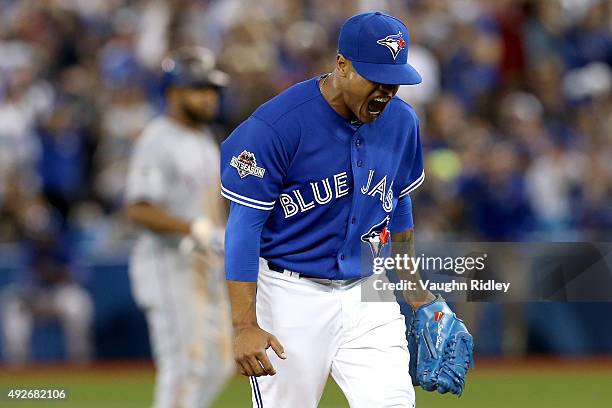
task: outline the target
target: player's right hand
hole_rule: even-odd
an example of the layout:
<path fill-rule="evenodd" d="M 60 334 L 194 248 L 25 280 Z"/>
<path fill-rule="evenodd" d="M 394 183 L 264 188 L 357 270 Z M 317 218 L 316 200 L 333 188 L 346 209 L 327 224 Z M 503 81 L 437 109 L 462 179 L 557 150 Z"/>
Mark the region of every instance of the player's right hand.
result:
<path fill-rule="evenodd" d="M 260 377 L 258 376 L 275 375 L 276 371 L 272 365 L 267 355 L 266 350 L 271 347 L 279 358 L 284 359 L 286 358 L 283 347 L 276 337 L 257 326 L 247 326 L 241 329 L 237 329 L 235 335 L 235 345 L 234 350 L 235 360 L 242 375 Z"/>

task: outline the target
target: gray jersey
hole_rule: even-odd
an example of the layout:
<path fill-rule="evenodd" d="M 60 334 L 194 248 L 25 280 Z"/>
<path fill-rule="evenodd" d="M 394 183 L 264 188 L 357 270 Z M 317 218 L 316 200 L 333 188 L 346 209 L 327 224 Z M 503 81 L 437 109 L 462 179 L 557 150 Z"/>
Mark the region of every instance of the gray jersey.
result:
<path fill-rule="evenodd" d="M 218 182 L 219 153 L 218 146 L 208 131 L 198 131 L 187 128 L 167 117 L 162 116 L 151 122 L 145 129 L 135 145 L 130 164 L 127 184 L 126 197 L 127 202 L 146 201 L 161 207 L 173 215 L 189 221 L 195 219 L 202 211 L 204 193 Z M 158 234 L 144 229 L 140 231 L 136 246 L 138 250 L 156 251 L 159 245 L 168 245 L 176 247 L 179 237 L 173 237 L 166 234 Z"/>

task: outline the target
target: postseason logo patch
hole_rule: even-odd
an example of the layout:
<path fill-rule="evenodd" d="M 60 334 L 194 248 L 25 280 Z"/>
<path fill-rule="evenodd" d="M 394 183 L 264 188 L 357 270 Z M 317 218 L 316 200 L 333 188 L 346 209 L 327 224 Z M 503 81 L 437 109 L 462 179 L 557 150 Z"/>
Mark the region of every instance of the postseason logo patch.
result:
<path fill-rule="evenodd" d="M 405 48 L 406 44 L 401 32 L 400 30 L 398 33 L 393 35 L 389 35 L 384 38 L 378 40 L 377 44 L 384 46 L 389 49 L 391 53 L 394 60 L 395 60 L 401 50 Z"/>
<path fill-rule="evenodd" d="M 230 165 L 235 168 L 236 168 L 240 178 L 244 178 L 249 175 L 255 176 L 259 178 L 263 178 L 266 169 L 257 166 L 256 158 L 254 154 L 245 150 L 237 157 L 233 156 L 230 162 Z"/>

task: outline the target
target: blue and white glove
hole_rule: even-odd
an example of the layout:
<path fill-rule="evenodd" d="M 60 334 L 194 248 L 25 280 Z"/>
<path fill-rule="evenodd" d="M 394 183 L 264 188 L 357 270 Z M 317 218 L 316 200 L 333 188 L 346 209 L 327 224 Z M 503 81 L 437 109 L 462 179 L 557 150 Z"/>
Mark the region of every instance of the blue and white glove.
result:
<path fill-rule="evenodd" d="M 414 311 L 408 335 L 408 343 L 410 354 L 410 373 L 414 386 L 419 385 L 426 391 L 437 391 L 442 394 L 449 392 L 453 394 L 461 395 L 465 387 L 465 378 L 469 369 L 473 364 L 473 339 L 462 320 L 458 319 L 441 296 L 437 295 L 435 300 L 421 307 Z"/>

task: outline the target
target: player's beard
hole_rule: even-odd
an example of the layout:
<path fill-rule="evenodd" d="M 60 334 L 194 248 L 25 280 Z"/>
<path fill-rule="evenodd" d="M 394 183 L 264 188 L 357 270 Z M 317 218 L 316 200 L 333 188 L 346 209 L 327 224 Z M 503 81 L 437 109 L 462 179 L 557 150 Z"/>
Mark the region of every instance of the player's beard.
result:
<path fill-rule="evenodd" d="M 203 125 L 211 122 L 211 119 L 208 114 L 204 113 L 205 112 L 200 112 L 190 107 L 187 103 L 183 102 L 181 107 L 184 115 L 189 121 L 195 125 Z"/>

